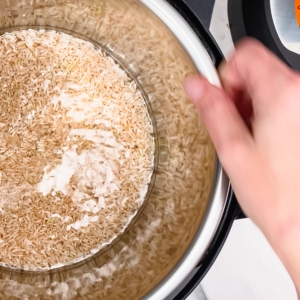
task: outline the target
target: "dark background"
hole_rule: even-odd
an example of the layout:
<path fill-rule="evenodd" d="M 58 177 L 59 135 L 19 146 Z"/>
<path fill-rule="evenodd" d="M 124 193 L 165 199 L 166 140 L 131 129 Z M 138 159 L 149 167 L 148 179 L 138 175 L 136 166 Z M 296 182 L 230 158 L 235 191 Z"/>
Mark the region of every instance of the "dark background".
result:
<path fill-rule="evenodd" d="M 206 29 L 209 29 L 210 24 L 212 15 L 213 9 L 215 2 L 215 0 L 181 0 L 184 2 L 191 8 L 201 21 L 203 25 L 204 25 Z"/>

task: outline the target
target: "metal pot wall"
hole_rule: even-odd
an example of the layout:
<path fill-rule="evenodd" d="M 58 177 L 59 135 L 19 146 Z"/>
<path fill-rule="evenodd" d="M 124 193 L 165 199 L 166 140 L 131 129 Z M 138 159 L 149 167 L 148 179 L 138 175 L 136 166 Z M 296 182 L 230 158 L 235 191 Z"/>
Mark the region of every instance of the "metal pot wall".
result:
<path fill-rule="evenodd" d="M 22 298 L 33 299 L 164 299 L 176 297 L 184 285 L 192 279 L 188 276 L 197 268 L 198 276 L 194 277 L 188 291 L 204 276 L 222 246 L 235 215 L 236 202 L 232 198 L 228 179 L 219 164 L 215 151 L 206 131 L 198 118 L 197 112 L 185 95 L 182 86 L 182 82 L 186 75 L 193 72 L 199 72 L 215 85 L 221 85 L 215 67 L 221 60 L 221 55 L 211 38 L 196 18 L 181 1 L 170 1 L 173 6 L 162 0 L 106 0 L 102 1 L 38 0 L 8 1 L 0 1 L 0 30 L 4 32 L 30 28 L 63 31 L 90 41 L 120 63 L 143 91 L 155 129 L 154 135 L 156 147 L 154 173 L 145 203 L 126 231 L 113 242 L 90 258 L 78 263 L 49 271 L 33 271 L 15 270 L 5 267 L 0 268 L 0 299 Z"/>

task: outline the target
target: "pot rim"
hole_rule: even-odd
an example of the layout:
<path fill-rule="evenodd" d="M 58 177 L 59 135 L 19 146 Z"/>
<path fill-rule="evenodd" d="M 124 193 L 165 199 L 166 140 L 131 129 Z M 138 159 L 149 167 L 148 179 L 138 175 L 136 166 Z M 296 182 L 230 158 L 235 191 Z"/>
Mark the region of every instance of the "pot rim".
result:
<path fill-rule="evenodd" d="M 143 298 L 150 300 L 166 299 L 173 291 L 177 289 L 193 270 L 204 255 L 214 236 L 220 222 L 227 201 L 230 184 L 227 176 L 222 168 L 217 158 L 215 177 L 209 202 L 206 212 L 200 227 L 195 235 L 194 239 L 185 254 L 170 273 L 164 279 L 164 280 Z M 188 54 L 199 72 L 213 84 L 220 87 L 221 85 L 217 71 L 211 59 L 204 46 L 196 34 L 179 13 L 168 3 L 164 0 L 137 0 L 155 14 L 167 27 L 179 41 Z"/>

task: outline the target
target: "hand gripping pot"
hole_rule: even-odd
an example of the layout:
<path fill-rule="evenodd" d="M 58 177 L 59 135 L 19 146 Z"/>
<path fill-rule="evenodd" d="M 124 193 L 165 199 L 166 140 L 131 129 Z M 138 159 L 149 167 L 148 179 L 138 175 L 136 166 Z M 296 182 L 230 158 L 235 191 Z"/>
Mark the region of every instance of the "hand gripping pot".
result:
<path fill-rule="evenodd" d="M 155 155 L 155 166 L 150 185 L 143 205 L 124 233 L 103 249 L 89 258 L 74 264 L 48 271 L 35 271 L 17 270 L 6 267 L 0 267 L 0 299 L 7 299 L 155 299 L 166 299 L 186 278 L 203 257 L 215 233 L 222 216 L 229 190 L 229 181 L 220 166 L 213 146 L 206 131 L 201 122 L 193 105 L 187 98 L 182 87 L 183 80 L 190 73 L 199 72 L 213 84 L 220 85 L 216 70 L 205 48 L 195 33 L 171 5 L 162 0 L 103 0 L 99 1 L 65 0 L 0 0 L 0 28 L 2 33 L 31 28 L 61 31 L 91 42 L 116 60 L 136 82 L 143 94 L 154 127 Z"/>

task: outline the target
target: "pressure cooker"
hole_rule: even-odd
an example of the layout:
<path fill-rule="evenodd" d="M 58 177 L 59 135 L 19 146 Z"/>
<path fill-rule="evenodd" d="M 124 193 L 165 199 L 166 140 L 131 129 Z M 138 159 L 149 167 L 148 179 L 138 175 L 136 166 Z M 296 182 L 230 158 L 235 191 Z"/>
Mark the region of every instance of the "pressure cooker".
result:
<path fill-rule="evenodd" d="M 0 0 L 0 29 L 2 33 L 25 29 L 35 29 L 54 30 L 67 33 L 90 42 L 115 59 L 134 80 L 143 93 L 154 128 L 155 166 L 145 202 L 124 233 L 104 248 L 85 260 L 67 266 L 45 271 L 31 271 L 0 266 L 0 299 L 8 299 L 184 299 L 204 277 L 221 249 L 234 220 L 242 215 L 230 186 L 230 182 L 220 164 L 213 145 L 194 107 L 185 94 L 182 85 L 184 79 L 187 75 L 199 72 L 215 85 L 220 86 L 217 68 L 223 58 L 221 52 L 211 36 L 184 1 L 146 0 Z"/>

